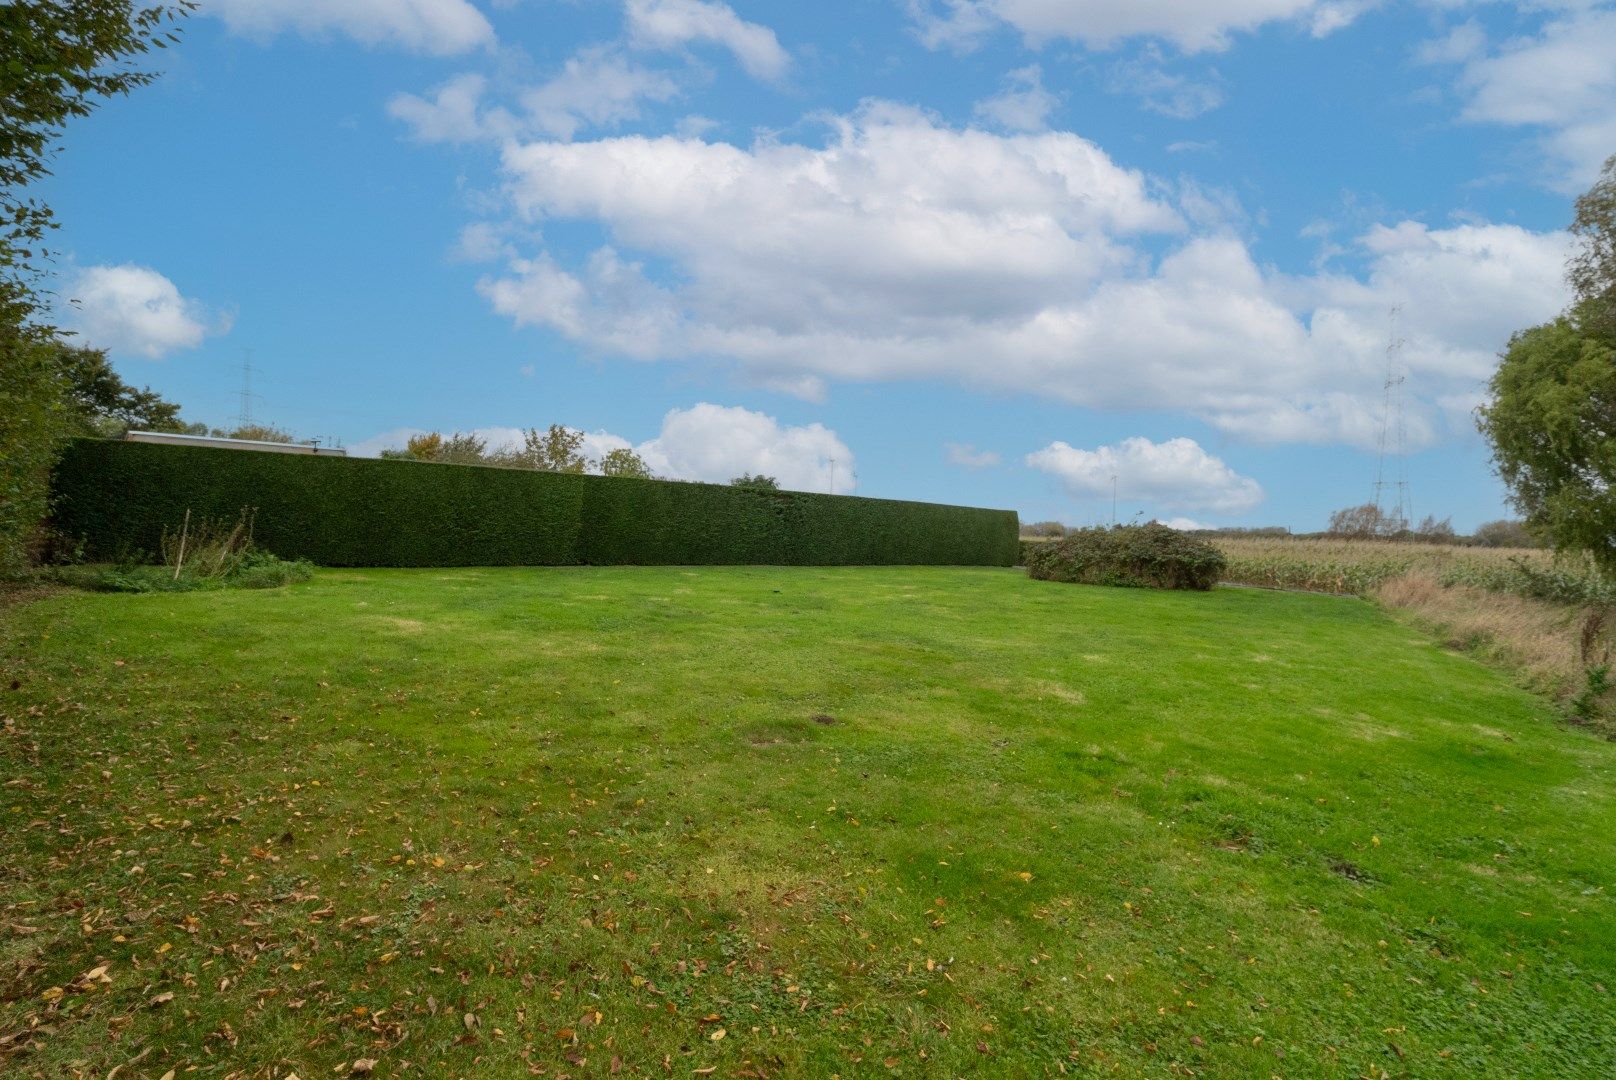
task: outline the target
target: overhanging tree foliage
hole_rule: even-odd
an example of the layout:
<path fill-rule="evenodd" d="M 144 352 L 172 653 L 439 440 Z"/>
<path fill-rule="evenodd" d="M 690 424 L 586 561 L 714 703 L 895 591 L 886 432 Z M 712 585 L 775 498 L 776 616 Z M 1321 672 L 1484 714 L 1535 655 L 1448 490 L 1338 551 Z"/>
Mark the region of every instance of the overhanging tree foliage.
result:
<path fill-rule="evenodd" d="M 123 0 L 32 0 L 0 4 L 0 573 L 14 572 L 27 564 L 28 541 L 45 510 L 49 466 L 76 413 L 64 395 L 67 384 L 55 362 L 54 331 L 38 317 L 46 305 L 39 287 L 47 234 L 54 224 L 49 207 L 26 192 L 29 185 L 47 174 L 57 139 L 68 120 L 89 114 L 105 97 L 130 92 L 156 76 L 131 67 L 132 60 L 174 41 L 177 20 L 195 6 L 190 0 L 145 5 Z"/>
<path fill-rule="evenodd" d="M 1557 549 L 1588 550 L 1606 573 L 1616 573 L 1616 396 L 1616 347 L 1610 339 L 1590 333 L 1574 314 L 1514 335 L 1490 386 L 1490 401 L 1478 411 L 1480 427 L 1492 445 L 1495 463 L 1529 529 L 1547 538 Z"/>
<path fill-rule="evenodd" d="M 1489 401 L 1477 411 L 1478 425 L 1491 444 L 1495 464 L 1528 528 L 1558 550 L 1587 551 L 1605 574 L 1616 574 L 1616 373 L 1616 156 L 1609 158 L 1594 186 L 1577 200 L 1572 230 L 1579 242 L 1566 271 L 1577 301 L 1568 312 L 1550 323 L 1514 334 L 1490 385 Z"/>
<path fill-rule="evenodd" d="M 1571 231 L 1579 240 L 1579 246 L 1570 263 L 1567 276 L 1577 298 L 1577 305 L 1587 329 L 1601 334 L 1616 334 L 1616 155 L 1612 155 L 1604 164 L 1600 178 L 1589 190 L 1577 199 Z"/>

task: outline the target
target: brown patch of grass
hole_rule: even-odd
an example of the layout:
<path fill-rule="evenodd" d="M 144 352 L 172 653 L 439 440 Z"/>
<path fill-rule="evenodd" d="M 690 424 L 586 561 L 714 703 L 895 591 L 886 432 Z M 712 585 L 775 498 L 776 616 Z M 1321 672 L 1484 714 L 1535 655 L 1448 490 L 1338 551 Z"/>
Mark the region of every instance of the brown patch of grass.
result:
<path fill-rule="evenodd" d="M 1393 578 L 1379 585 L 1372 595 L 1387 607 L 1408 612 L 1420 624 L 1445 640 L 1450 647 L 1466 651 L 1511 673 L 1522 684 L 1574 710 L 1582 703 L 1582 718 L 1605 733 L 1616 738 L 1616 709 L 1609 700 L 1587 701 L 1590 671 L 1610 663 L 1613 643 L 1599 612 L 1461 585 L 1443 586 L 1432 572 L 1415 572 Z"/>

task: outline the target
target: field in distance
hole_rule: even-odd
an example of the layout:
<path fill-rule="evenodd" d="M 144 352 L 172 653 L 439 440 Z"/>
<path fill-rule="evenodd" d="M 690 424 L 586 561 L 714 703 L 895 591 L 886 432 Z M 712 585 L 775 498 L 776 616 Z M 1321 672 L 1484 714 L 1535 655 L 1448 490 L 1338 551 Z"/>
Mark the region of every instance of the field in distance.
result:
<path fill-rule="evenodd" d="M 1547 550 L 1335 539 L 1238 538 L 1208 538 L 1230 561 L 1224 580 L 1233 583 L 1362 595 L 1392 579 L 1409 574 L 1431 575 L 1449 584 L 1462 584 L 1511 591 L 1521 565 L 1545 574 L 1561 573 L 1590 588 L 1596 583 L 1591 567 L 1580 559 L 1557 559 Z"/>
<path fill-rule="evenodd" d="M 1369 604 L 1337 597 L 1237 589 L 1191 594 L 1054 585 L 994 568 L 616 568 L 329 571 L 277 591 L 132 595 L 64 593 L 3 613 L 0 745 L 0 1073 L 20 1076 L 334 1076 L 850 1076 L 1601 1077 L 1616 1074 L 1611 988 L 1616 988 L 1616 745 L 1562 725 L 1551 707 Z"/>

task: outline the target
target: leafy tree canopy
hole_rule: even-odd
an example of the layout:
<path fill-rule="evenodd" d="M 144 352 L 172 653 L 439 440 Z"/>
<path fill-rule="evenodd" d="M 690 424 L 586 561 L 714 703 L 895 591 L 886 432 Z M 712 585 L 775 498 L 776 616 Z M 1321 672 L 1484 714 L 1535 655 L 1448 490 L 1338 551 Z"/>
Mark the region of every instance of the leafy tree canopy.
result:
<path fill-rule="evenodd" d="M 1371 502 L 1361 505 L 1340 509 L 1331 514 L 1327 531 L 1334 535 L 1349 537 L 1372 537 L 1394 533 L 1402 527 L 1394 515 L 1388 515 Z"/>
<path fill-rule="evenodd" d="M 1616 334 L 1616 155 L 1612 155 L 1604 164 L 1600 177 L 1590 189 L 1576 200 L 1572 232 L 1579 240 L 1579 246 L 1569 265 L 1567 277 L 1576 295 L 1580 320 L 1588 330 L 1609 335 Z"/>
<path fill-rule="evenodd" d="M 21 193 L 26 186 L 44 176 L 61 130 L 69 119 L 89 115 L 102 98 L 124 94 L 153 80 L 154 73 L 133 69 L 131 60 L 175 41 L 177 21 L 195 7 L 193 0 L 151 4 L 122 0 L 31 0 L 0 4 L 0 176 L 0 303 L 6 323 L 17 327 L 39 307 L 33 284 L 44 236 L 53 223 L 49 207 Z"/>
<path fill-rule="evenodd" d="M 50 208 L 25 192 L 29 184 L 45 175 L 66 121 L 89 114 L 103 97 L 127 93 L 155 77 L 129 66 L 133 59 L 173 41 L 177 20 L 195 6 L 192 0 L 138 4 L 130 0 L 24 0 L 0 3 L 0 574 L 19 572 L 27 567 L 37 528 L 46 511 L 49 472 L 62 441 L 80 417 L 60 368 L 54 332 L 36 318 L 44 306 L 38 285 L 46 234 L 53 224 Z"/>
<path fill-rule="evenodd" d="M 504 463 L 544 471 L 564 473 L 584 473 L 591 464 L 582 452 L 584 433 L 558 424 L 551 424 L 544 432 L 530 427 L 524 434 L 524 446 L 508 455 Z"/>
<path fill-rule="evenodd" d="M 1616 572 L 1616 371 L 1616 347 L 1609 338 L 1590 333 L 1580 318 L 1585 308 L 1514 336 L 1490 385 L 1490 401 L 1478 411 L 1478 423 L 1492 445 L 1495 464 L 1528 528 L 1548 539 L 1557 549 L 1587 549 L 1606 573 Z"/>
<path fill-rule="evenodd" d="M 602 475 L 648 479 L 652 477 L 651 470 L 643 459 L 630 448 L 616 448 L 604 455 L 599 463 L 599 470 Z"/>
<path fill-rule="evenodd" d="M 780 490 L 778 482 L 774 477 L 761 474 L 744 474 L 729 481 L 732 486 L 760 492 L 776 492 Z"/>
<path fill-rule="evenodd" d="M 1481 546 L 1499 548 L 1529 548 L 1538 546 L 1537 540 L 1521 521 L 1509 519 L 1500 519 L 1483 523 L 1476 527 L 1473 536 L 1474 541 Z"/>
<path fill-rule="evenodd" d="M 58 341 L 53 344 L 54 355 L 68 406 L 76 416 L 78 433 L 116 438 L 129 430 L 193 433 L 206 432 L 205 426 L 188 424 L 180 419 L 180 406 L 166 400 L 148 387 L 137 388 L 125 382 L 110 364 L 104 351 Z"/>

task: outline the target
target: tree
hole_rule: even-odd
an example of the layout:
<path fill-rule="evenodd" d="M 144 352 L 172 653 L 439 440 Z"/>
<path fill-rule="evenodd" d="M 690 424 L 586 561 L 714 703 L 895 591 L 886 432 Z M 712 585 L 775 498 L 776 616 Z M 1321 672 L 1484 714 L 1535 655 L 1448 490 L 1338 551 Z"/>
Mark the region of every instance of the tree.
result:
<path fill-rule="evenodd" d="M 1023 524 L 1020 529 L 1021 535 L 1031 537 L 1041 537 L 1060 538 L 1066 534 L 1066 528 L 1062 523 L 1055 521 L 1038 522 Z"/>
<path fill-rule="evenodd" d="M 124 382 L 111 365 L 104 351 L 57 341 L 54 345 L 55 361 L 61 374 L 67 403 L 77 419 L 76 427 L 79 433 L 107 437 L 117 437 L 132 429 L 166 432 L 197 433 L 197 427 L 180 420 L 180 406 L 164 399 L 148 387 L 138 389 Z"/>
<path fill-rule="evenodd" d="M 34 286 L 45 235 L 54 225 L 50 208 L 22 192 L 30 184 L 48 174 L 57 138 L 68 120 L 89 115 L 104 98 L 125 94 L 154 80 L 156 73 L 134 70 L 129 61 L 177 40 L 177 21 L 196 7 L 192 0 L 145 4 L 130 0 L 34 0 L 0 6 L 0 116 L 0 296 L 6 324 L 21 325 L 38 307 Z"/>
<path fill-rule="evenodd" d="M 449 463 L 462 464 L 487 464 L 492 460 L 487 449 L 486 439 L 473 433 L 462 433 L 457 431 L 442 442 L 436 460 Z"/>
<path fill-rule="evenodd" d="M 1432 515 L 1427 515 L 1414 531 L 1414 539 L 1428 543 L 1453 543 L 1457 538 L 1457 534 L 1451 523 L 1451 516 L 1438 520 Z"/>
<path fill-rule="evenodd" d="M 581 451 L 585 433 L 556 424 L 552 424 L 543 433 L 535 428 L 526 429 L 522 448 L 501 456 L 501 463 L 538 470 L 565 473 L 584 473 L 591 464 Z"/>
<path fill-rule="evenodd" d="M 757 492 L 766 493 L 776 492 L 780 490 L 778 482 L 774 477 L 761 474 L 744 474 L 731 480 L 730 485 L 735 487 Z"/>
<path fill-rule="evenodd" d="M 409 436 L 405 448 L 381 450 L 380 457 L 387 459 L 435 461 L 444 439 L 440 433 L 433 432 L 424 434 Z"/>
<path fill-rule="evenodd" d="M 630 448 L 616 448 L 604 455 L 598 464 L 602 475 L 648 479 L 652 476 L 650 469 L 643 459 Z"/>
<path fill-rule="evenodd" d="M 268 442 L 312 444 L 314 440 L 300 439 L 290 432 L 273 425 L 250 423 L 227 429 L 215 428 L 208 432 L 215 437 Z"/>
<path fill-rule="evenodd" d="M 459 464 L 483 464 L 500 463 L 500 456 L 488 452 L 486 439 L 473 433 L 456 432 L 445 438 L 439 431 L 410 436 L 404 449 L 383 451 L 380 456 L 384 458 Z"/>
<path fill-rule="evenodd" d="M 1392 529 L 1396 519 L 1389 517 L 1375 504 L 1366 504 L 1342 509 L 1332 513 L 1329 520 L 1328 533 L 1341 537 L 1367 538 L 1382 535 Z"/>
<path fill-rule="evenodd" d="M 1616 155 L 1612 155 L 1604 164 L 1599 178 L 1589 190 L 1577 199 L 1571 231 L 1578 239 L 1579 245 L 1568 266 L 1567 279 L 1573 290 L 1584 329 L 1607 335 L 1616 335 Z"/>
<path fill-rule="evenodd" d="M 1492 446 L 1494 462 L 1528 528 L 1548 540 L 1556 549 L 1587 550 L 1606 574 L 1616 572 L 1616 397 L 1616 340 L 1594 334 L 1582 323 L 1583 307 L 1550 323 L 1514 334 L 1490 385 L 1490 400 L 1477 413 L 1479 426 Z"/>
<path fill-rule="evenodd" d="M 68 119 L 87 115 L 106 97 L 130 92 L 156 76 L 130 68 L 130 60 L 173 41 L 175 22 L 195 6 L 190 0 L 138 6 L 131 0 L 33 0 L 0 4 L 0 574 L 26 567 L 31 538 L 46 510 L 50 468 L 63 438 L 71 431 L 76 413 L 64 396 L 67 384 L 54 362 L 54 330 L 36 321 L 41 309 L 37 282 L 48 253 L 42 245 L 53 222 L 49 208 L 24 192 L 28 185 L 46 175 L 57 139 Z"/>
<path fill-rule="evenodd" d="M 1487 522 L 1477 526 L 1473 534 L 1474 541 L 1481 546 L 1495 548 L 1528 548 L 1537 546 L 1535 539 L 1523 523 L 1516 520 L 1501 519 Z"/>

